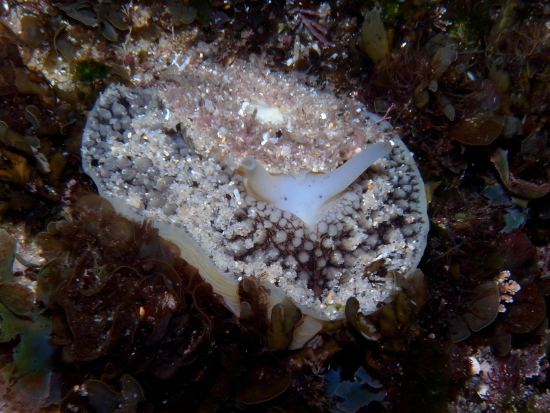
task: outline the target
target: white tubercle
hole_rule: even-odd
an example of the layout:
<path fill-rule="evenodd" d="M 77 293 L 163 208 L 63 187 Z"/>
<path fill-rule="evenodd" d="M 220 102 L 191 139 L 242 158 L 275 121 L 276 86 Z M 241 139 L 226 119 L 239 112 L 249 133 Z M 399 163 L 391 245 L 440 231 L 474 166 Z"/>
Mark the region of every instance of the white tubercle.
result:
<path fill-rule="evenodd" d="M 320 210 L 327 201 L 344 190 L 352 183 L 370 166 L 379 159 L 388 155 L 393 145 L 389 142 L 380 142 L 369 145 L 351 159 L 335 170 L 329 173 L 308 173 L 298 179 L 294 176 L 281 174 L 277 175 L 272 175 L 252 157 L 245 157 L 237 170 L 245 179 L 245 184 L 247 192 L 256 199 L 273 205 L 280 209 L 288 211 L 297 216 L 310 228 L 316 223 L 316 219 Z"/>
<path fill-rule="evenodd" d="M 285 117 L 283 113 L 279 107 L 271 105 L 266 104 L 261 102 L 255 103 L 246 101 L 242 103 L 242 104 L 238 114 L 243 117 L 246 111 L 249 107 L 256 111 L 255 115 L 256 119 L 263 123 L 281 124 L 285 122 Z"/>

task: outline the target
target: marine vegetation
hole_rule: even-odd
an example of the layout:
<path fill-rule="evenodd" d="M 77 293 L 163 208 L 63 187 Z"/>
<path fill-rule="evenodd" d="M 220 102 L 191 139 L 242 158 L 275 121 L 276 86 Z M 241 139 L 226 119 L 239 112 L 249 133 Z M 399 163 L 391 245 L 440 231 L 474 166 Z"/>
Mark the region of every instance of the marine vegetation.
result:
<path fill-rule="evenodd" d="M 6 0 L 0 2 L 0 219 L 0 411 L 129 412 L 215 411 L 284 412 L 308 411 L 413 412 L 550 412 L 548 365 L 550 273 L 550 121 L 550 39 L 548 35 L 548 4 L 540 1 L 326 1 L 237 1 L 101 2 L 64 0 L 59 2 Z M 300 72 L 305 85 L 351 96 L 398 128 L 405 144 L 413 151 L 426 184 L 431 226 L 427 249 L 414 277 L 408 282 L 399 281 L 394 301 L 380 303 L 373 314 L 362 314 L 352 298 L 345 304 L 346 319 L 330 323 L 301 349 L 287 349 L 301 313 L 285 299 L 268 315 L 265 290 L 250 279 L 239 284 L 240 313 L 235 317 L 192 267 L 180 259 L 175 246 L 161 239 L 150 224 L 120 218 L 105 200 L 92 195 L 97 190 L 81 169 L 81 137 L 87 115 L 100 93 L 113 82 L 132 86 L 134 78 L 153 82 L 166 68 L 183 67 L 182 50 L 200 43 L 223 68 L 261 54 L 268 66 L 282 73 Z M 38 235 L 47 263 L 37 267 L 23 258 Z"/>
<path fill-rule="evenodd" d="M 37 240 L 48 262 L 37 274 L 37 300 L 46 310 L 51 331 L 42 332 L 41 338 L 51 334 L 50 344 L 59 349 L 61 356 L 53 366 L 59 381 L 62 411 L 110 411 L 112 405 L 129 404 L 121 411 L 148 411 L 151 407 L 164 411 L 180 411 L 185 400 L 185 411 L 193 411 L 228 408 L 233 405 L 252 406 L 262 403 L 261 410 L 273 406 L 300 406 L 308 411 L 320 411 L 331 403 L 331 399 L 323 394 L 323 380 L 320 374 L 327 361 L 342 349 L 343 341 L 334 337 L 346 333 L 341 328 L 316 337 L 313 342 L 296 352 L 285 351 L 291 340 L 294 327 L 301 317 L 300 311 L 287 299 L 275 307 L 269 321 L 265 301 L 267 292 L 250 278 L 240 283 L 241 313 L 237 319 L 194 268 L 181 259 L 177 247 L 159 237 L 156 230 L 146 222 L 134 222 L 118 215 L 106 200 L 93 194 L 80 197 L 64 220 L 48 225 L 48 231 L 40 234 Z"/>

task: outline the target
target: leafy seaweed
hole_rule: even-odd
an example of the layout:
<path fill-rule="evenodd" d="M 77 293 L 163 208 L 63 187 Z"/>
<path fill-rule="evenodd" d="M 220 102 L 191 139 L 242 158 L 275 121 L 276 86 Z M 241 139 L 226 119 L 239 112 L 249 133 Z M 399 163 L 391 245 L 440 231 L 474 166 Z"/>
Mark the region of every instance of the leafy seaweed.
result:
<path fill-rule="evenodd" d="M 355 413 L 361 408 L 367 406 L 374 401 L 381 401 L 385 398 L 385 394 L 379 381 L 372 378 L 362 365 L 354 374 L 354 381 L 341 381 L 341 367 L 336 370 L 330 370 L 324 375 L 328 383 L 327 388 L 327 395 L 333 397 L 337 411 L 347 413 Z"/>

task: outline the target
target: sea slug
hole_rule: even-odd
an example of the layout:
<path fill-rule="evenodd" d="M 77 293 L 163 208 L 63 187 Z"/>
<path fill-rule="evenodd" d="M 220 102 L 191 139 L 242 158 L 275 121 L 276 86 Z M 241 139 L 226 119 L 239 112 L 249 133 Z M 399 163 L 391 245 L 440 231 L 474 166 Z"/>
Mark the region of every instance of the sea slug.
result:
<path fill-rule="evenodd" d="M 276 304 L 285 294 L 299 305 L 311 322 L 309 329 L 319 328 L 319 321 L 343 317 L 343 307 L 349 296 L 358 298 L 363 313 L 373 312 L 379 303 L 390 300 L 395 290 L 394 275 L 399 273 L 405 276 L 416 268 L 425 248 L 428 226 L 424 185 L 411 154 L 387 123 L 366 111 L 362 104 L 346 96 L 337 96 L 329 88 L 307 85 L 312 80 L 298 73 L 286 73 L 265 67 L 261 59 L 253 56 L 247 61 L 236 60 L 229 66 L 218 65 L 207 54 L 190 51 L 192 57 L 182 71 L 177 67 L 161 73 L 156 83 L 132 88 L 113 84 L 101 96 L 89 115 L 83 137 L 82 156 L 84 169 L 94 179 L 100 193 L 111 200 L 119 211 L 134 217 L 150 219 L 159 227 L 162 235 L 178 243 L 186 260 L 195 265 L 235 312 L 240 311 L 235 284 L 243 277 L 257 277 L 271 289 L 271 302 Z M 282 188 L 265 192 L 254 181 L 253 171 L 259 166 L 265 180 L 278 175 L 287 188 L 292 182 L 292 191 L 303 191 L 298 183 L 338 175 L 321 192 L 331 200 L 315 206 L 314 195 L 305 191 L 298 197 L 307 202 L 299 207 L 272 199 Z M 306 211 L 313 205 L 314 214 Z"/>

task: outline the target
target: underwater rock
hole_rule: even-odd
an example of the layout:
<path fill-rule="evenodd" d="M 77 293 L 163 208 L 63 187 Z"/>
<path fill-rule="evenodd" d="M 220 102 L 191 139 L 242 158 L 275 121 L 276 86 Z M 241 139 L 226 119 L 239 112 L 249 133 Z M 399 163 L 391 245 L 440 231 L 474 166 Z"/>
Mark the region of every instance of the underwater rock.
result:
<path fill-rule="evenodd" d="M 34 306 L 35 294 L 31 288 L 13 281 L 13 269 L 15 245 L 15 240 L 4 230 L 0 228 L 0 344 L 3 350 L 0 354 L 0 392 L 4 398 L 9 400 L 19 393 L 26 399 L 42 407 L 49 405 L 48 398 L 52 396 L 50 389 L 52 378 L 52 356 L 55 348 L 48 342 L 52 328 L 52 323 L 50 319 L 42 314 L 42 310 Z M 14 344 L 6 365 L 4 351 L 10 348 L 10 343 Z M 4 387 L 6 382 L 11 384 L 12 389 L 4 392 Z"/>
<path fill-rule="evenodd" d="M 360 410 L 362 407 L 367 406 L 373 401 L 382 401 L 386 395 L 382 389 L 381 383 L 372 378 L 362 365 L 354 374 L 353 381 L 341 380 L 341 370 L 330 370 L 324 375 L 328 383 L 327 390 L 327 396 L 336 396 L 343 400 L 335 403 L 336 407 L 333 411 L 337 412 L 354 413 Z"/>
<path fill-rule="evenodd" d="M 344 304 L 350 296 L 357 297 L 362 313 L 375 311 L 378 302 L 389 300 L 394 291 L 394 273 L 406 275 L 415 269 L 424 251 L 428 226 L 424 186 L 411 154 L 395 134 L 384 130 L 389 126 L 367 111 L 358 101 L 305 85 L 297 74 L 284 74 L 266 67 L 253 56 L 250 62 L 237 61 L 226 67 L 210 61 L 201 53 L 193 50 L 180 65 L 161 74 L 161 80 L 149 87 L 110 86 L 102 95 L 90 113 L 83 137 L 83 168 L 94 180 L 101 195 L 112 201 L 117 210 L 129 217 L 152 220 L 162 236 L 177 244 L 186 260 L 199 269 L 201 274 L 225 300 L 236 314 L 241 310 L 237 294 L 237 282 L 243 277 L 258 277 L 271 292 L 270 305 L 276 305 L 286 294 L 308 315 L 320 320 L 342 318 Z M 272 175 L 281 174 L 296 182 L 292 196 L 301 197 L 299 182 L 307 182 L 307 172 L 329 173 L 358 154 L 385 142 L 390 152 L 378 160 L 346 188 L 321 205 L 305 222 L 293 214 L 255 198 L 247 189 L 243 179 L 236 171 L 243 157 L 251 157 Z M 318 330 L 319 324 L 306 318 L 305 325 Z"/>

